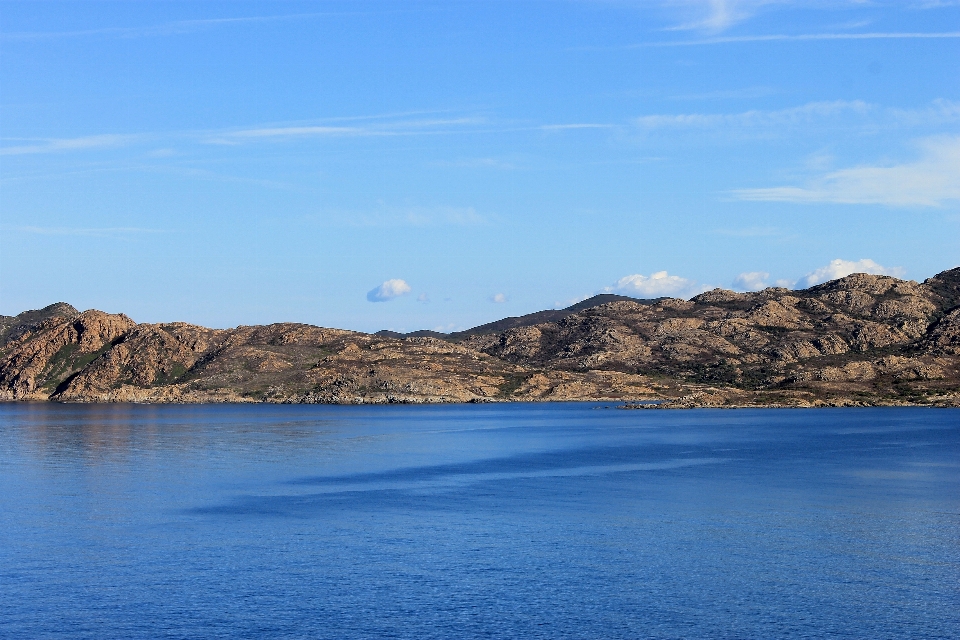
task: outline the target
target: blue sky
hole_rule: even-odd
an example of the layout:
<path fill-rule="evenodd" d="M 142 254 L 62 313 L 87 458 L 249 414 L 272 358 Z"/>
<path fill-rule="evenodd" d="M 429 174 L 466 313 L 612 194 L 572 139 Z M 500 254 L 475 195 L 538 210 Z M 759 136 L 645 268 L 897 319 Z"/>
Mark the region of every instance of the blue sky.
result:
<path fill-rule="evenodd" d="M 960 2 L 677 1 L 656 2 L 0 2 L 0 313 L 12 314 L 61 300 L 150 322 L 181 320 L 218 327 L 291 320 L 361 330 L 461 329 L 505 316 L 562 306 L 606 290 L 642 297 L 688 296 L 715 286 L 745 290 L 770 285 L 801 287 L 856 270 L 921 279 L 960 264 Z"/>

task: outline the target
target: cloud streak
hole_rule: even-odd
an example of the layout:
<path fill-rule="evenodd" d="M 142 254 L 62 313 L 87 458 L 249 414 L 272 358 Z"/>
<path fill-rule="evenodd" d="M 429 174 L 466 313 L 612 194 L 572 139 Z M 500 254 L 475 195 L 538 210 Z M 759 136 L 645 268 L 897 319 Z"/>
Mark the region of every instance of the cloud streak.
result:
<path fill-rule="evenodd" d="M 59 227 L 19 226 L 6 226 L 2 228 L 17 232 L 44 235 L 98 237 L 113 237 L 123 235 L 148 234 L 164 233 L 164 230 L 133 227 L 109 227 L 93 228 Z"/>
<path fill-rule="evenodd" d="M 927 139 L 921 143 L 921 157 L 914 162 L 884 166 L 859 166 L 832 172 L 813 180 L 806 186 L 785 186 L 735 190 L 731 193 L 737 199 L 747 201 L 806 203 L 876 204 L 894 207 L 940 207 L 950 201 L 960 200 L 960 136 Z"/>
<path fill-rule="evenodd" d="M 184 20 L 165 23 L 158 25 L 135 27 L 108 27 L 93 29 L 53 32 L 22 32 L 0 33 L 0 40 L 11 41 L 26 41 L 98 36 L 111 36 L 119 38 L 133 38 L 178 35 L 190 33 L 207 28 L 231 25 L 264 23 L 318 18 L 353 14 L 350 12 L 316 12 L 267 16 L 253 16 Z"/>
<path fill-rule="evenodd" d="M 761 6 L 778 3 L 778 0 L 697 0 L 692 2 L 688 0 L 679 4 L 685 5 L 689 8 L 687 13 L 697 13 L 696 17 L 684 23 L 667 29 L 669 31 L 697 30 L 719 32 L 753 16 Z"/>
<path fill-rule="evenodd" d="M 620 48 L 627 49 L 670 47 L 688 47 L 746 43 L 779 42 L 830 41 L 855 40 L 919 39 L 955 39 L 960 38 L 960 30 L 951 32 L 887 32 L 853 33 L 776 34 L 758 35 L 726 36 L 692 40 L 647 42 L 628 45 Z"/>
<path fill-rule="evenodd" d="M 467 130 L 470 126 L 482 124 L 485 120 L 479 117 L 463 117 L 459 118 L 400 120 L 377 123 L 361 126 L 299 125 L 289 126 L 259 127 L 207 134 L 202 141 L 208 144 L 238 144 L 246 140 L 264 139 L 283 140 L 324 137 L 356 137 L 422 135 L 433 135 L 451 133 Z"/>
<path fill-rule="evenodd" d="M 226 135 L 241 138 L 297 137 L 321 136 L 326 135 L 351 135 L 361 134 L 365 131 L 363 128 L 353 127 L 309 126 L 303 127 L 279 127 L 250 129 L 232 132 Z"/>
<path fill-rule="evenodd" d="M 641 116 L 635 119 L 634 123 L 643 130 L 672 129 L 702 129 L 722 127 L 770 127 L 792 125 L 840 115 L 847 113 L 864 114 L 876 108 L 866 102 L 858 100 L 850 101 L 838 100 L 812 102 L 799 106 L 776 110 L 753 110 L 731 114 L 705 114 L 699 113 L 666 115 L 660 114 Z"/>
<path fill-rule="evenodd" d="M 164 133 L 136 134 L 102 134 L 69 138 L 52 138 L 21 140 L 6 139 L 6 142 L 22 142 L 0 147 L 0 154 L 7 156 L 85 151 L 121 147 L 150 140 L 173 139 L 211 145 L 237 145 L 247 142 L 293 140 L 330 137 L 396 136 L 451 134 L 463 131 L 476 131 L 476 126 L 487 122 L 483 117 L 459 117 L 458 118 L 406 119 L 390 120 L 355 126 L 347 126 L 316 124 L 296 124 L 288 126 L 259 126 L 236 130 L 176 131 Z M 337 120 L 361 120 L 366 118 L 337 118 Z M 375 120 L 381 116 L 373 116 L 368 120 Z"/>
<path fill-rule="evenodd" d="M 104 134 L 99 135 L 71 138 L 47 139 L 30 144 L 0 147 L 0 155 L 19 155 L 53 153 L 125 146 L 136 141 L 141 140 L 144 136 L 134 135 Z"/>
<path fill-rule="evenodd" d="M 539 127 L 541 130 L 548 131 L 559 131 L 585 129 L 606 129 L 611 128 L 615 125 L 596 123 L 573 123 L 569 124 L 559 124 L 543 125 Z"/>

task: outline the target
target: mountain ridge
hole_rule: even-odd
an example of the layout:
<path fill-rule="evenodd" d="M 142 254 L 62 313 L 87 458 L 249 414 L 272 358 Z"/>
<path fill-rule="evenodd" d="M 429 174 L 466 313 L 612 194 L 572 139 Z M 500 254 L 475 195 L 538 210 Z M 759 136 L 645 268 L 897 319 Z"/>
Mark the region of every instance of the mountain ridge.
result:
<path fill-rule="evenodd" d="M 650 304 L 662 299 L 640 299 L 614 294 L 599 294 L 562 309 L 544 310 L 518 316 L 509 317 L 476 326 L 465 330 L 447 333 L 430 330 L 419 330 L 405 333 L 388 330 L 377 331 L 374 335 L 397 338 L 418 337 L 433 337 L 448 340 L 457 341 L 475 335 L 500 332 L 507 329 L 533 325 L 545 322 L 555 322 L 578 311 L 615 301 L 630 301 L 642 304 Z"/>
<path fill-rule="evenodd" d="M 568 307 L 508 318 L 450 334 L 376 334 L 290 323 L 216 330 L 185 323 L 137 323 L 126 316 L 91 310 L 80 312 L 64 302 L 0 319 L 0 400 L 45 400 L 67 402 L 188 402 L 407 403 L 570 400 L 659 401 L 659 407 L 732 406 L 827 406 L 905 404 L 960 407 L 960 270 L 947 270 L 921 283 L 858 273 L 802 290 L 772 288 L 746 294 L 716 288 L 687 300 L 668 298 L 641 300 L 606 293 Z"/>

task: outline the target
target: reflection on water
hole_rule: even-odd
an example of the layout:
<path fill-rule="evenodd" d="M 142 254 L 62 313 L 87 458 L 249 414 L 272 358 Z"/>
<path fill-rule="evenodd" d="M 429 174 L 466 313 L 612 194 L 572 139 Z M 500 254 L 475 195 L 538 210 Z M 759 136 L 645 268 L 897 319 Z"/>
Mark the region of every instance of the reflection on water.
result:
<path fill-rule="evenodd" d="M 705 411 L 613 411 L 586 404 L 399 407 L 74 405 L 0 403 L 0 637 L 237 637 L 398 638 L 451 637 L 959 637 L 960 623 L 960 411 L 915 409 Z"/>

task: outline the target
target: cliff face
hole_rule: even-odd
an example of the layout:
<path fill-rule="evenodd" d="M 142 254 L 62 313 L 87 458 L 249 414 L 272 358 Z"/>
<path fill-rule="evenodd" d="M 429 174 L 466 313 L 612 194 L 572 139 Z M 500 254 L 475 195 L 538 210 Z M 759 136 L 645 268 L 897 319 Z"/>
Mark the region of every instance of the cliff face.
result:
<path fill-rule="evenodd" d="M 501 400 L 660 399 L 668 406 L 871 404 L 960 404 L 960 268 L 919 283 L 859 273 L 802 291 L 773 288 L 751 294 L 716 289 L 687 301 L 674 299 L 647 301 L 617 300 L 549 315 L 534 314 L 439 338 L 375 335 L 295 324 L 216 330 L 180 323 L 138 325 L 125 316 L 92 311 L 81 313 L 63 304 L 1 320 L 10 339 L 0 343 L 0 400 L 196 402 L 211 401 L 313 402 L 317 403 L 452 402 Z"/>

